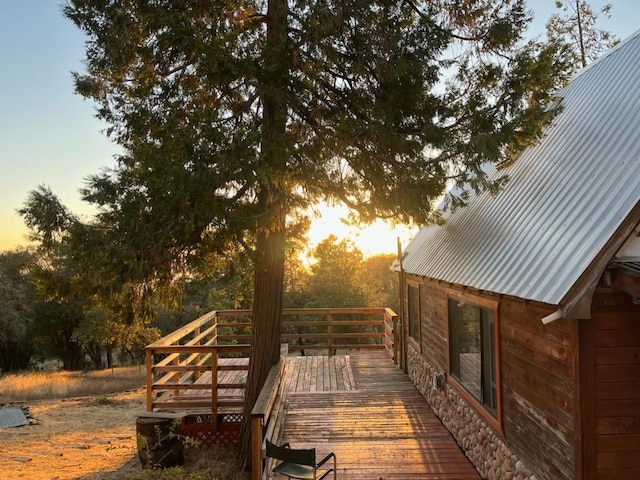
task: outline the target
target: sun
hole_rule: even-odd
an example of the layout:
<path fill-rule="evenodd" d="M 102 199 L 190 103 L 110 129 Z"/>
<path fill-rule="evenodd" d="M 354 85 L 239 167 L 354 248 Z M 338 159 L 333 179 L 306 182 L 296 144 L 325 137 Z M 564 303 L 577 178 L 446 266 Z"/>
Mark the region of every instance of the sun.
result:
<path fill-rule="evenodd" d="M 312 249 L 331 234 L 335 235 L 339 240 L 348 239 L 367 257 L 379 254 L 397 254 L 398 238 L 403 248 L 416 233 L 418 229 L 405 226 L 392 226 L 387 222 L 379 220 L 368 226 L 363 228 L 347 225 L 344 221 L 350 212 L 345 205 L 333 206 L 323 204 L 316 206 L 321 216 L 313 219 L 309 232 L 309 249 Z"/>

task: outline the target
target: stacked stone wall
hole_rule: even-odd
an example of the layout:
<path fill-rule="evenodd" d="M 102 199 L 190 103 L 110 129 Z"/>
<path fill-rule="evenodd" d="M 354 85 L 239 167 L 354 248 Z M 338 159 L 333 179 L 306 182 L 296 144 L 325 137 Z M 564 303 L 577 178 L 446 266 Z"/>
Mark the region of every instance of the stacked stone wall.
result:
<path fill-rule="evenodd" d="M 491 480 L 536 480 L 535 476 L 516 456 L 493 430 L 459 394 L 445 382 L 438 387 L 434 387 L 434 375 L 443 373 L 433 369 L 421 355 L 413 349 L 408 348 L 408 373 L 414 384 L 439 418 L 452 435 L 483 478 Z"/>

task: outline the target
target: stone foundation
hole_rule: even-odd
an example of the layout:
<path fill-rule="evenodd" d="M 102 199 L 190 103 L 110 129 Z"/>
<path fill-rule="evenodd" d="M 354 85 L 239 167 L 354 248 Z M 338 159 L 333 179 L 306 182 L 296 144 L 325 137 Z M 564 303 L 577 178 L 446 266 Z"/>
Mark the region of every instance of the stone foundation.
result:
<path fill-rule="evenodd" d="M 435 374 L 443 373 L 433 369 L 420 354 L 410 347 L 408 353 L 408 373 L 413 382 L 444 425 L 451 433 L 483 478 L 491 480 L 536 480 L 536 478 L 502 441 L 466 401 L 453 389 L 445 383 L 438 388 L 434 388 L 433 379 Z"/>

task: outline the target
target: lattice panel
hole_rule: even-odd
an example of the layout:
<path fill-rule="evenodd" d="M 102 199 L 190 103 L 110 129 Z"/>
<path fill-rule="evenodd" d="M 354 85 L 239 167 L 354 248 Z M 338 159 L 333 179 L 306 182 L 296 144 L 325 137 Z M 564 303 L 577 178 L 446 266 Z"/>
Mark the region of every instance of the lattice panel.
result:
<path fill-rule="evenodd" d="M 240 437 L 240 426 L 242 414 L 231 414 L 229 415 L 220 415 L 218 418 L 218 427 L 216 430 L 210 420 L 210 416 L 187 417 L 182 425 L 181 432 L 186 437 L 198 441 L 198 448 L 208 448 L 214 445 L 229 446 L 238 446 Z"/>
<path fill-rule="evenodd" d="M 240 413 L 237 413 L 233 414 L 228 414 L 220 415 L 219 418 L 219 423 L 235 423 L 240 424 L 242 421 L 243 415 Z"/>

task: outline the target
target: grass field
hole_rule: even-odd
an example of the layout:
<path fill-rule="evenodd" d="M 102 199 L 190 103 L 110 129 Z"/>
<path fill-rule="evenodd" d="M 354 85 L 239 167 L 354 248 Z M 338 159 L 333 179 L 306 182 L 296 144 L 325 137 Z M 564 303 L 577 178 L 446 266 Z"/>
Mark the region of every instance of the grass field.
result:
<path fill-rule="evenodd" d="M 145 385 L 145 373 L 144 368 L 135 366 L 86 372 L 30 372 L 15 374 L 8 374 L 1 377 L 0 386 L 0 403 L 22 402 L 36 400 L 48 400 L 87 396 L 96 396 L 138 389 Z"/>
<path fill-rule="evenodd" d="M 236 450 L 221 448 L 202 449 L 190 447 L 185 450 L 185 466 L 162 470 L 143 470 L 137 457 L 136 436 L 136 414 L 144 410 L 145 396 L 145 369 L 137 367 L 126 367 L 93 372 L 30 372 L 0 376 L 0 406 L 28 406 L 40 424 L 0 430 L 0 478 L 28 478 L 32 480 L 51 480 L 51 472 L 58 472 L 55 478 L 62 480 L 247 480 L 250 476 L 238 466 Z"/>

